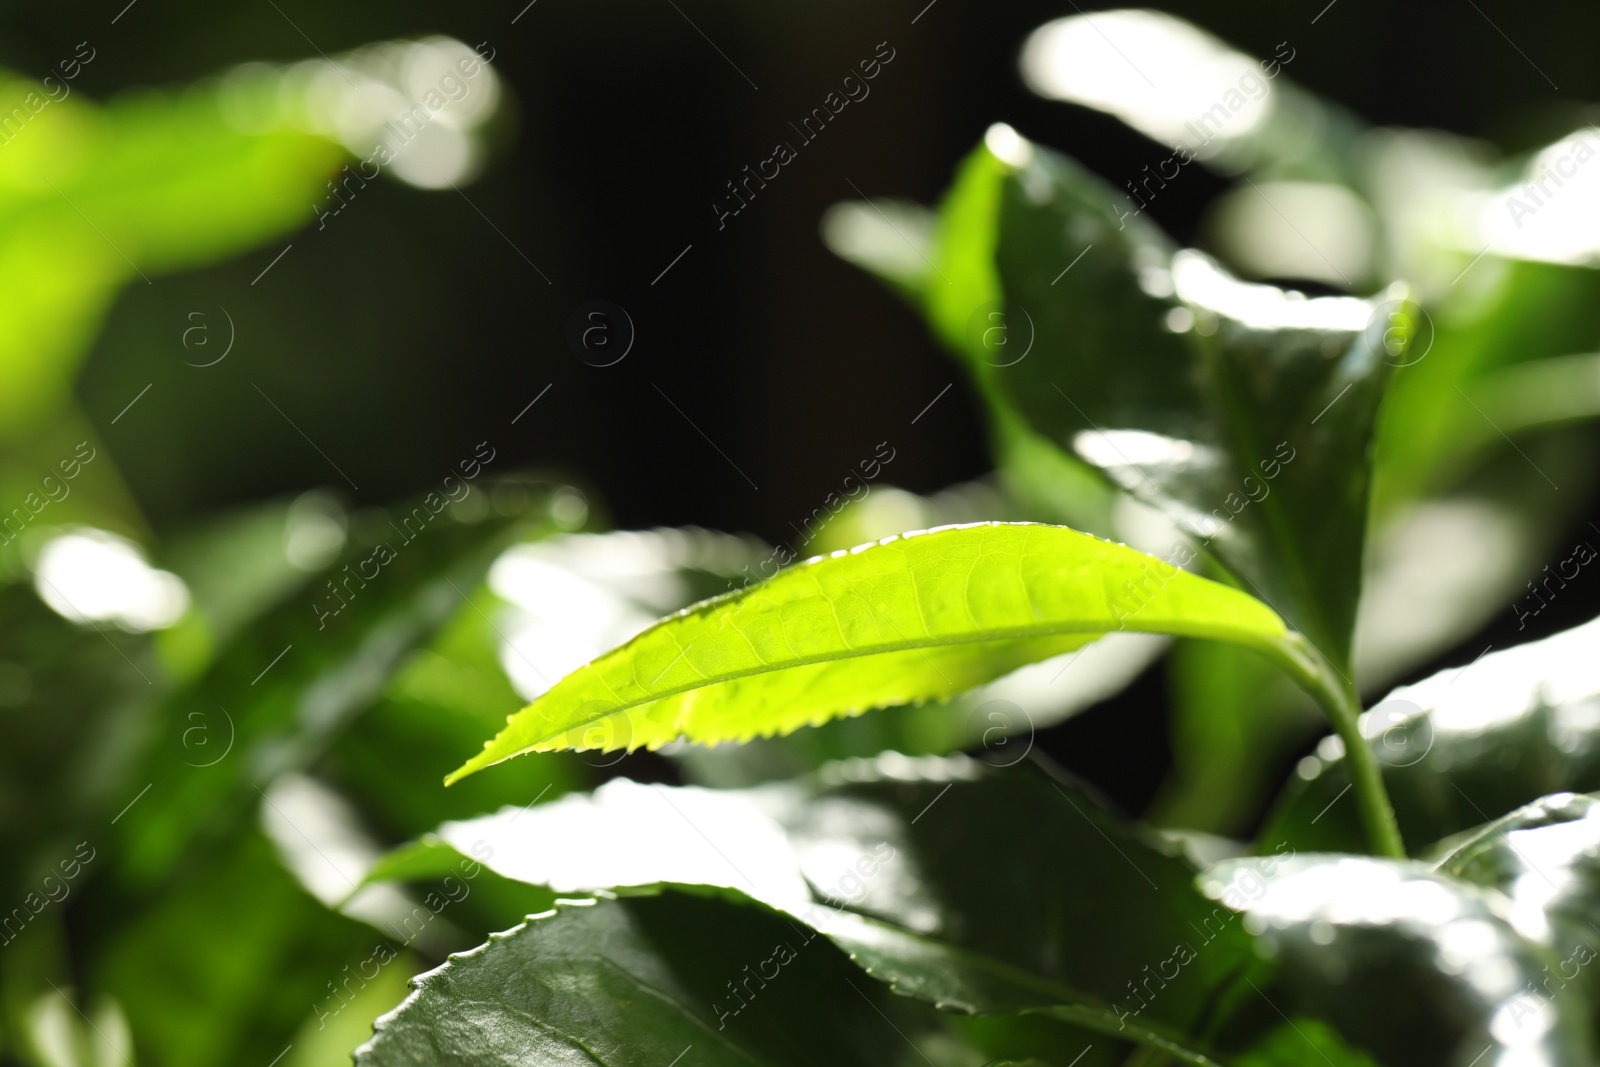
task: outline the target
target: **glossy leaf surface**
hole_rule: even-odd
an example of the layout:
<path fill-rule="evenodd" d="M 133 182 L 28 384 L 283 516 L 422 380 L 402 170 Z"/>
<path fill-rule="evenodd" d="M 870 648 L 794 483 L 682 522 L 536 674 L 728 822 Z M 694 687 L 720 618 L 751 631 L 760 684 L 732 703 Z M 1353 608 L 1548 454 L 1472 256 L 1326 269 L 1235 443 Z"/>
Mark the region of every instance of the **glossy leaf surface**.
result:
<path fill-rule="evenodd" d="M 1369 702 L 1381 700 L 1396 681 L 1469 640 L 1496 615 L 1503 619 L 1540 611 L 1524 582 L 1548 559 L 1580 559 L 1597 540 L 1567 537 L 1587 501 L 1576 493 L 1556 493 L 1527 466 L 1528 460 L 1509 449 L 1476 476 L 1463 494 L 1410 506 L 1376 531 L 1370 547 L 1357 623 L 1352 676 Z M 1160 820 L 1187 827 L 1230 834 L 1246 833 L 1299 755 L 1325 730 L 1312 703 L 1267 662 L 1232 645 L 1191 641 L 1179 643 L 1168 662 L 1175 730 L 1175 772 L 1159 804 Z M 1525 446 L 1542 469 L 1563 484 L 1579 485 L 1588 473 L 1552 462 L 1551 451 Z"/>
<path fill-rule="evenodd" d="M 1357 598 L 1370 476 L 1368 451 L 1387 373 L 1410 339 L 1409 297 L 1400 289 L 1370 302 L 1345 297 L 1308 299 L 1269 286 L 1241 284 L 1199 253 L 1178 250 L 1117 194 L 1070 160 L 1031 144 L 1007 127 L 996 127 L 968 161 L 941 211 L 940 265 L 950 284 L 927 286 L 929 313 L 946 342 L 959 351 L 993 403 L 1000 433 L 1016 423 L 1103 472 L 1119 487 L 1162 509 L 1337 663 L 1347 660 Z"/>
<path fill-rule="evenodd" d="M 355 1054 L 358 1067 L 527 1062 L 572 1064 L 601 1062 L 616 1067 L 662 1067 L 692 1051 L 694 1063 L 746 1067 L 753 1065 L 874 1064 L 917 1062 L 930 1016 L 886 996 L 825 939 L 762 906 L 732 895 L 668 892 L 653 896 L 563 903 L 415 980 L 416 992 L 396 1010 L 378 1020 L 375 1037 Z M 949 1061 L 975 1067 L 979 1060 L 970 1053 Z"/>
<path fill-rule="evenodd" d="M 895 990 L 951 1011 L 981 1014 L 1044 1013 L 1119 1037 L 1188 1046 L 1178 1034 L 1203 1032 L 1217 1020 L 1219 998 L 1247 962 L 1243 935 L 1229 912 L 1207 903 L 1191 888 L 1195 869 L 1171 846 L 1131 828 L 1077 788 L 1028 763 L 994 769 L 965 758 L 911 760 L 893 755 L 830 766 L 812 779 L 738 791 L 610 783 L 593 794 L 442 827 L 439 836 L 459 849 L 492 850 L 484 864 L 502 875 L 572 894 L 674 882 L 738 889 L 819 930 Z M 1146 966 L 1171 969 L 1158 997 L 1146 1002 L 1131 991 L 1151 978 Z"/>
<path fill-rule="evenodd" d="M 1529 992 L 1559 959 L 1503 894 L 1436 874 L 1426 864 L 1342 856 L 1301 855 L 1279 860 L 1247 859 L 1222 863 L 1202 876 L 1207 893 L 1247 915 L 1260 952 L 1274 961 L 1276 973 L 1241 1002 L 1241 1021 L 1251 1015 L 1271 1022 L 1310 1014 L 1331 1024 L 1349 1045 L 1388 1067 L 1465 1064 L 1474 1060 L 1572 1066 L 1593 1062 L 1589 1002 L 1575 997 L 1555 1007 L 1537 1002 Z"/>
<path fill-rule="evenodd" d="M 1551 928 L 1548 936 L 1562 960 L 1533 991 L 1535 1007 L 1542 1001 L 1583 999 L 1593 1004 L 1600 977 L 1590 965 L 1600 956 L 1600 802 L 1588 795 L 1563 793 L 1540 799 L 1468 835 L 1439 864 L 1440 872 L 1465 881 L 1499 889 L 1524 913 L 1543 913 Z M 1578 989 L 1566 989 L 1576 981 Z"/>

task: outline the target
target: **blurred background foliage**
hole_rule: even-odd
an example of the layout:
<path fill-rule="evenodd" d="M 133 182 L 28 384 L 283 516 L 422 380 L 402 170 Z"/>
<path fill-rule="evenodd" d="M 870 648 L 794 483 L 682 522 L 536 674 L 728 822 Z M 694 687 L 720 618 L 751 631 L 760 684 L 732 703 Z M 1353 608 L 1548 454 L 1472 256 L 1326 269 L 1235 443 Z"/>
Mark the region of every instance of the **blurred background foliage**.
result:
<path fill-rule="evenodd" d="M 1022 43 L 1069 5 L 774 5 L 394 3 L 374 10 L 262 2 L 225 9 L 140 3 L 12 6 L 0 19 L 0 358 L 0 712 L 0 1060 L 34 1065 L 342 1062 L 416 971 L 549 900 L 490 876 L 434 919 L 432 866 L 405 888 L 363 882 L 379 855 L 452 819 L 541 801 L 615 777 L 741 786 L 852 753 L 1046 750 L 1131 810 L 1176 827 L 1244 836 L 1319 733 L 1315 717 L 1263 664 L 1230 649 L 1119 636 L 946 705 L 897 710 L 731 751 L 541 756 L 443 791 L 439 779 L 551 679 L 666 612 L 767 571 L 777 545 L 801 557 L 907 528 L 987 518 L 1054 519 L 1149 547 L 1172 532 L 1024 434 L 959 373 L 917 313 L 935 204 L 959 160 L 996 120 L 1070 153 L 1119 188 L 1171 155 L 1158 104 L 1081 33 L 1035 38 L 1036 67 L 1019 70 Z M 1600 589 L 1586 570 L 1546 604 L 1528 588 L 1599 535 L 1590 419 L 1600 411 L 1600 180 L 1581 176 L 1523 229 L 1504 206 L 1533 168 L 1576 151 L 1600 92 L 1590 54 L 1600 10 L 1438 8 L 1409 33 L 1377 6 L 1170 5 L 1252 63 L 1279 57 L 1268 108 L 1148 198 L 1148 217 L 1239 271 L 1317 292 L 1371 292 L 1398 276 L 1422 288 L 1426 355 L 1397 371 L 1383 417 L 1357 664 L 1371 693 L 1594 616 Z M 724 226 L 712 203 L 883 41 L 896 56 L 860 100 Z M 592 298 L 620 303 L 638 330 L 627 359 L 603 369 L 582 362 L 566 341 L 574 310 Z M 412 145 L 370 181 L 348 177 L 451 69 L 458 85 Z M 1222 46 L 1149 19 L 1117 27 L 1223 56 Z M 847 508 L 842 479 L 887 449 L 894 457 Z M 349 978 L 380 942 L 402 946 L 376 977 Z M 875 288 L 847 260 L 889 280 Z"/>

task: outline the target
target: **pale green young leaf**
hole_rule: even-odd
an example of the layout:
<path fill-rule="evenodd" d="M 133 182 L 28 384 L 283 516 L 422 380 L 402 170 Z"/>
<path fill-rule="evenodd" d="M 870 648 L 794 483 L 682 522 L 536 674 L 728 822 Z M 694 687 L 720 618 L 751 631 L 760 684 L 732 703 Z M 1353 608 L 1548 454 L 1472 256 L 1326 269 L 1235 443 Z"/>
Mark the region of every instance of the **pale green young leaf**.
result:
<path fill-rule="evenodd" d="M 710 744 L 780 733 L 871 709 L 955 695 L 1029 663 L 1068 652 L 1114 630 L 1228 639 L 1257 649 L 1303 675 L 1296 638 L 1272 609 L 1237 590 L 1195 576 L 1154 557 L 1062 527 L 1031 524 L 982 523 L 903 535 L 795 566 L 765 583 L 687 608 L 565 677 L 523 710 L 448 782 L 527 751 L 653 748 L 679 738 Z"/>

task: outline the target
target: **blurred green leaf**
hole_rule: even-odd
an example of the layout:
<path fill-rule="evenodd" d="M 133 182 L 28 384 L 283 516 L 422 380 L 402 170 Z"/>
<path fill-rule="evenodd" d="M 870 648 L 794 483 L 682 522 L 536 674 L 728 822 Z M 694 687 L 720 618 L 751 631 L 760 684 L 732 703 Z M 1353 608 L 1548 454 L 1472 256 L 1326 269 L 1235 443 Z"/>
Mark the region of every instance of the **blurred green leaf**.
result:
<path fill-rule="evenodd" d="M 407 995 L 410 977 L 418 968 L 409 956 L 400 956 L 397 960 L 379 970 L 375 978 L 353 991 L 349 1000 L 335 1016 L 325 1017 L 308 1018 L 296 1034 L 289 1050 L 281 1062 L 281 1067 L 348 1067 L 353 1049 L 370 1037 L 373 1019 L 401 1003 Z"/>
<path fill-rule="evenodd" d="M 1483 418 L 1461 425 L 1460 434 L 1469 440 L 1457 447 L 1468 456 L 1504 442 L 1505 438 L 1544 428 L 1591 420 L 1600 414 L 1600 353 L 1579 353 L 1520 362 L 1485 374 L 1471 385 L 1467 398 Z"/>
<path fill-rule="evenodd" d="M 1373 510 L 1381 518 L 1420 498 L 1454 488 L 1495 450 L 1509 447 L 1502 432 L 1516 435 L 1531 428 L 1594 415 L 1582 361 L 1562 359 L 1600 347 L 1600 270 L 1556 264 L 1510 261 L 1490 264 L 1483 285 L 1430 308 L 1431 343 L 1400 359 L 1377 434 Z"/>
<path fill-rule="evenodd" d="M 383 882 L 410 882 L 442 878 L 456 872 L 463 862 L 471 862 L 461 852 L 435 835 L 429 834 L 416 841 L 400 846 L 383 856 L 364 876 L 361 886 Z"/>
<path fill-rule="evenodd" d="M 524 702 L 532 685 L 542 688 L 588 657 L 583 649 L 609 647 L 649 625 L 650 620 L 729 587 L 765 556 L 754 540 L 687 528 L 566 534 L 523 544 L 500 558 L 486 588 L 468 589 L 473 609 L 462 611 L 398 671 L 361 727 L 340 737 L 319 767 L 371 810 L 371 822 L 390 840 L 416 837 L 447 819 L 464 818 L 508 804 L 521 806 L 591 785 L 620 758 L 561 756 L 519 764 L 514 773 L 475 777 L 446 791 L 441 782 L 461 757 L 505 724 L 507 710 Z"/>
<path fill-rule="evenodd" d="M 1247 1026 L 1251 1017 L 1274 1028 L 1285 1018 L 1312 1016 L 1333 1025 L 1349 1045 L 1388 1065 L 1456 1065 L 1493 1053 L 1491 1059 L 1517 1055 L 1553 1067 L 1593 1062 L 1589 1003 L 1574 997 L 1545 1012 L 1526 993 L 1558 958 L 1549 945 L 1529 938 L 1502 894 L 1442 877 L 1422 863 L 1341 856 L 1300 855 L 1268 860 L 1256 858 L 1223 862 L 1201 876 L 1206 894 L 1249 916 L 1260 953 L 1273 961 L 1276 974 L 1244 999 L 1236 1023 Z"/>
<path fill-rule="evenodd" d="M 539 529 L 544 504 L 539 500 L 523 521 L 496 516 L 476 523 L 457 522 L 446 512 L 435 525 L 380 541 L 389 530 L 381 529 L 338 559 L 304 597 L 283 602 L 238 637 L 195 682 L 174 695 L 147 726 L 140 769 L 129 780 L 150 793 L 123 824 L 119 865 L 136 883 L 157 877 L 204 831 L 224 833 L 259 802 L 260 790 L 279 774 L 309 765 L 379 697 L 395 672 L 452 617 L 466 608 L 466 590 L 475 588 L 494 558 L 510 543 Z"/>
<path fill-rule="evenodd" d="M 483 777 L 447 791 L 441 779 L 458 764 L 459 754 L 505 723 L 505 709 L 521 702 L 492 656 L 499 637 L 486 617 L 467 609 L 450 621 L 437 639 L 398 670 L 380 699 L 363 717 L 361 729 L 346 732 L 335 741 L 320 766 L 371 811 L 374 824 L 390 839 L 412 837 L 431 829 L 444 819 L 463 818 L 507 804 L 527 804 L 536 798 L 553 799 L 570 790 L 591 784 L 594 770 L 571 756 L 531 762 L 512 775 Z M 498 611 L 490 594 L 480 590 L 468 592 L 480 611 Z"/>
<path fill-rule="evenodd" d="M 823 240 L 835 254 L 883 280 L 913 304 L 920 303 L 922 293 L 934 271 L 930 257 L 935 219 L 931 210 L 912 202 L 888 199 L 859 202 L 853 201 L 836 204 L 824 215 L 821 226 Z"/>
<path fill-rule="evenodd" d="M 487 841 L 479 840 L 467 844 L 471 856 L 458 850 L 435 835 L 430 834 L 401 846 L 380 858 L 352 891 L 346 903 L 367 886 L 385 883 L 405 883 L 421 887 L 438 887 L 452 903 L 451 925 L 476 937 L 486 937 L 490 932 L 506 929 L 528 915 L 549 910 L 558 898 L 547 888 L 507 878 L 472 858 L 473 854 L 487 861 L 495 851 Z M 420 894 L 426 899 L 426 888 Z"/>
<path fill-rule="evenodd" d="M 123 481 L 112 455 L 80 410 L 70 404 L 56 411 L 49 426 L 36 428 L 21 440 L 6 441 L 4 427 L 0 429 L 0 501 L 0 582 L 24 579 L 30 554 L 51 532 L 80 525 L 113 531 L 142 541 L 149 537 L 142 514 Z"/>
<path fill-rule="evenodd" d="M 280 500 L 219 514 L 167 538 L 163 548 L 163 563 L 183 578 L 197 610 L 205 615 L 210 640 L 225 645 L 244 627 L 287 596 L 291 590 L 310 584 L 316 572 L 326 567 L 345 547 L 348 517 L 341 503 L 327 492 L 312 492 L 292 500 Z"/>
<path fill-rule="evenodd" d="M 247 133 L 235 118 L 244 102 L 224 95 L 254 97 L 248 104 L 276 116 L 283 75 L 228 87 L 214 84 L 183 92 L 145 92 L 104 107 L 88 102 L 80 92 L 49 104 L 8 143 L 0 163 L 0 281 L 11 296 L 0 311 L 0 437 L 24 439 L 65 404 L 77 361 L 87 350 L 119 286 L 236 254 L 312 221 L 309 207 L 346 153 L 333 140 L 277 121 Z M 0 90 L 19 99 L 32 85 L 7 79 Z"/>
<path fill-rule="evenodd" d="M 108 817 L 127 800 L 113 789 L 128 767 L 129 726 L 154 690 L 147 680 L 158 676 L 147 638 L 71 624 L 45 606 L 28 586 L 0 585 L 0 739 L 0 841 L 4 842 L 8 860 L 0 868 L 0 888 L 14 903 L 74 852 L 75 846 L 92 832 L 92 848 L 104 846 L 102 812 Z"/>
<path fill-rule="evenodd" d="M 1457 647 L 1494 619 L 1516 615 L 1520 600 L 1532 605 L 1525 582 L 1546 559 L 1570 557 L 1575 546 L 1563 537 L 1588 502 L 1580 487 L 1591 479 L 1591 465 L 1578 440 L 1527 441 L 1523 454 L 1504 449 L 1450 496 L 1419 502 L 1393 515 L 1373 532 L 1357 621 L 1354 674 L 1365 697 L 1378 700 L 1397 679 Z M 1294 756 L 1304 751 L 1320 730 L 1314 705 L 1260 658 L 1242 649 L 1216 643 L 1184 642 L 1169 659 L 1175 766 L 1151 817 L 1164 824 L 1235 834 L 1247 832 Z M 1529 467 L 1531 461 L 1570 490 L 1558 494 Z"/>
<path fill-rule="evenodd" d="M 1242 648 L 1195 641 L 1177 641 L 1166 661 L 1174 768 L 1146 817 L 1159 824 L 1225 834 L 1245 832 L 1279 780 L 1275 762 L 1298 743 L 1316 734 L 1323 720 L 1309 700 L 1266 660 Z"/>
<path fill-rule="evenodd" d="M 102 907 L 85 917 L 94 953 L 88 971 L 90 989 L 112 993 L 126 1008 L 136 1041 L 136 1062 L 184 1067 L 236 1062 L 248 1057 L 276 1055 L 306 1022 L 315 1023 L 320 1005 L 333 1010 L 342 1004 L 335 989 L 353 990 L 365 984 L 357 974 L 353 986 L 343 985 L 381 937 L 359 923 L 330 912 L 296 883 L 260 832 L 235 830 L 232 841 L 201 853 L 186 854 L 178 876 L 151 898 L 116 897 L 116 907 Z"/>
<path fill-rule="evenodd" d="M 1542 1006 L 1575 981 L 1583 991 L 1565 994 L 1595 1004 L 1600 975 L 1587 965 L 1600 956 L 1600 802 L 1588 795 L 1561 793 L 1536 801 L 1464 836 L 1437 865 L 1441 873 L 1506 893 L 1519 913 L 1543 913 L 1552 928 L 1549 936 L 1563 962 L 1535 991 L 1530 1006 Z"/>
<path fill-rule="evenodd" d="M 1180 168 L 1196 161 L 1227 175 L 1247 170 L 1259 176 L 1328 179 L 1349 174 L 1351 151 L 1363 125 L 1341 107 L 1299 88 L 1286 75 L 1301 53 L 1289 40 L 1277 42 L 1270 53 L 1248 55 L 1181 17 L 1154 9 L 1112 9 L 1089 15 L 1081 12 L 1052 20 L 1031 33 L 1018 63 L 1029 87 L 1042 96 L 1100 110 L 1117 117 L 1151 139 L 1177 151 L 1148 171 L 1141 183 L 1147 197 L 1166 187 L 1155 172 L 1175 180 Z M 1128 53 L 1159 62 L 1160 91 L 1130 58 Z"/>
<path fill-rule="evenodd" d="M 1374 1061 L 1363 1053 L 1351 1048 L 1334 1028 L 1314 1018 L 1301 1017 L 1287 1022 L 1254 1045 L 1234 1061 L 1237 1067 L 1303 1067 L 1311 1060 L 1306 1054 L 1308 1048 L 1318 1054 L 1318 1062 L 1325 1062 L 1333 1067 L 1377 1067 Z"/>
<path fill-rule="evenodd" d="M 611 750 L 658 746 L 682 736 L 704 744 L 788 731 L 840 715 L 961 692 L 1023 665 L 1073 650 L 1112 630 L 1179 633 L 1237 641 L 1263 650 L 1290 671 L 1306 672 L 1292 638 L 1273 611 L 1248 596 L 1139 553 L 1062 527 L 1022 524 L 984 524 L 909 535 L 793 567 L 763 584 L 709 601 L 658 624 L 626 644 L 568 675 L 522 711 L 447 783 L 524 752 L 567 748 Z"/>

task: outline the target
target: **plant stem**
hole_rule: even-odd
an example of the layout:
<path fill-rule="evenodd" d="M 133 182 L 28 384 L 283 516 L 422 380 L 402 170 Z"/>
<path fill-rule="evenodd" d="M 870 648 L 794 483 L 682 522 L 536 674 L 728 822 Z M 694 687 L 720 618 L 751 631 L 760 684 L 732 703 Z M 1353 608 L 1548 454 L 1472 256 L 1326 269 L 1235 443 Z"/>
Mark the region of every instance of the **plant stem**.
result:
<path fill-rule="evenodd" d="M 1361 705 L 1353 685 L 1302 640 L 1295 642 L 1295 678 L 1321 705 L 1343 743 L 1346 763 L 1361 819 L 1372 849 L 1376 855 L 1400 859 L 1406 858 L 1406 851 L 1375 755 L 1360 732 L 1359 721 Z"/>
<path fill-rule="evenodd" d="M 1377 759 L 1360 730 L 1358 723 L 1361 707 L 1353 688 L 1347 684 L 1331 686 L 1333 699 L 1323 703 L 1345 747 L 1346 761 L 1361 817 L 1371 844 L 1377 854 L 1393 858 L 1406 858 L 1406 852 L 1395 815 L 1385 788 Z"/>

